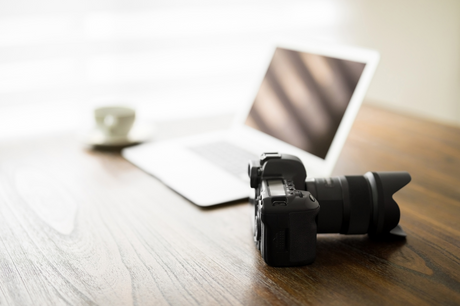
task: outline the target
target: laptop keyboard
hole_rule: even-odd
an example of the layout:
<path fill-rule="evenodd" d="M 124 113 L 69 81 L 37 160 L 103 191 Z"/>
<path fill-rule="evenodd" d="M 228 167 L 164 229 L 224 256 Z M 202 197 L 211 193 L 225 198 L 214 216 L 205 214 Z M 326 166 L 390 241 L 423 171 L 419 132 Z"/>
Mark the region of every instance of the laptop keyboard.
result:
<path fill-rule="evenodd" d="M 249 160 L 258 159 L 259 157 L 239 147 L 227 142 L 222 141 L 220 142 L 214 142 L 201 145 L 188 147 L 188 149 L 217 166 L 221 168 L 243 180 L 248 180 L 247 168 Z"/>

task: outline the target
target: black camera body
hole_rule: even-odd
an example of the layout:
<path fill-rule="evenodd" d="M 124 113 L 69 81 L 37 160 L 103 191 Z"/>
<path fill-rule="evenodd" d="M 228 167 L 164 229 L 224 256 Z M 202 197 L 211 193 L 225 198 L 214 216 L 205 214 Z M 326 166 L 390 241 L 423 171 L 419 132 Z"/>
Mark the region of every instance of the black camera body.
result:
<path fill-rule="evenodd" d="M 268 265 L 281 267 L 306 265 L 314 262 L 316 255 L 316 238 L 318 233 L 367 234 L 376 236 L 389 234 L 405 238 L 405 234 L 398 225 L 400 217 L 399 207 L 392 197 L 394 193 L 410 182 L 411 178 L 407 172 L 369 172 L 362 176 L 346 176 L 323 179 L 307 179 L 307 173 L 300 159 L 292 155 L 275 153 L 264 153 L 259 160 L 250 161 L 248 169 L 251 187 L 255 189 L 253 227 L 254 241 L 264 260 Z"/>
<path fill-rule="evenodd" d="M 258 196 L 255 203 L 254 230 L 254 240 L 266 263 L 272 266 L 283 266 L 304 265 L 312 263 L 316 256 L 316 236 L 317 230 L 316 219 L 320 208 L 318 203 L 309 191 L 302 190 L 305 188 L 296 189 L 296 185 L 302 188 L 305 184 L 306 172 L 300 160 L 294 156 L 275 153 L 267 153 L 262 155 L 260 163 L 253 162 L 249 170 L 257 172 L 251 176 L 251 187 L 256 188 Z"/>

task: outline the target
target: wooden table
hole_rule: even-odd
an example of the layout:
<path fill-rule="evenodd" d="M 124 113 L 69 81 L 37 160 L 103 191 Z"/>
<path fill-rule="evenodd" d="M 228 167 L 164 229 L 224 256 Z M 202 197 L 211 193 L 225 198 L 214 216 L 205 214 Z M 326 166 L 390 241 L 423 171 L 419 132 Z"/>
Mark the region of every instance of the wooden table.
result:
<path fill-rule="evenodd" d="M 246 201 L 207 209 L 199 208 L 114 153 L 107 153 L 84 150 L 73 135 L 66 133 L 0 144 L 0 304 L 35 305 L 82 304 L 115 305 L 216 305 L 239 304 L 247 305 L 352 304 L 460 305 L 460 129 L 400 115 L 364 105 L 358 116 L 333 174 L 362 174 L 370 170 L 408 170 L 414 180 L 396 195 L 402 214 L 400 223 L 408 235 L 406 241 L 372 241 L 366 236 L 322 235 L 318 238 L 317 261 L 309 266 L 293 268 L 272 268 L 263 262 L 253 243 L 249 205 Z M 163 136 L 168 130 L 163 126 Z"/>

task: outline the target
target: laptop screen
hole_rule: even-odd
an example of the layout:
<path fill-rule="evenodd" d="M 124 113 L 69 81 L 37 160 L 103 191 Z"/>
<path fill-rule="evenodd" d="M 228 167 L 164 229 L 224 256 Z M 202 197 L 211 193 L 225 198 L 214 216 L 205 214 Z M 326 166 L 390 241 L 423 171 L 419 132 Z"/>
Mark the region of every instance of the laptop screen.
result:
<path fill-rule="evenodd" d="M 285 49 L 277 48 L 267 71 L 245 123 L 249 126 L 324 159 L 329 149 L 350 100 L 365 67 L 364 63 L 351 61 Z"/>

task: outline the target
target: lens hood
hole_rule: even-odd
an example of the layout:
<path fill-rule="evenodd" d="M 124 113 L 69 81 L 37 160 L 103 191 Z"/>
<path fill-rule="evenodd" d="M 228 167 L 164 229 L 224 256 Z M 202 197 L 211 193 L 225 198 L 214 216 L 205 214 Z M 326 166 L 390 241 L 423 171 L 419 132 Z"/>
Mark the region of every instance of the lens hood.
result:
<path fill-rule="evenodd" d="M 368 181 L 372 191 L 373 213 L 371 225 L 369 229 L 369 233 L 378 235 L 383 233 L 387 233 L 394 229 L 398 225 L 400 218 L 400 210 L 398 205 L 393 198 L 394 193 L 395 193 L 406 185 L 411 181 L 411 175 L 407 172 L 367 172 L 364 176 Z"/>

